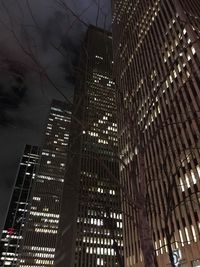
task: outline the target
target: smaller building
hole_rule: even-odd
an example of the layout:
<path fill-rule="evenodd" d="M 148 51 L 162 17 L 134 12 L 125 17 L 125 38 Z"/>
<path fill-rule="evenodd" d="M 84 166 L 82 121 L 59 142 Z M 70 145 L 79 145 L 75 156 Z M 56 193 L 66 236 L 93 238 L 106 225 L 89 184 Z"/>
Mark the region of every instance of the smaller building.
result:
<path fill-rule="evenodd" d="M 23 243 L 20 251 L 19 266 L 50 266 L 54 265 L 54 260 L 57 240 L 58 238 L 58 229 L 60 217 L 60 204 L 63 190 L 66 160 L 68 147 L 69 133 L 71 122 L 71 107 L 64 102 L 53 100 L 48 117 L 41 151 L 41 155 L 34 185 L 32 190 L 32 194 L 30 202 L 30 207 L 27 218 L 25 230 L 23 234 Z"/>
<path fill-rule="evenodd" d="M 40 148 L 36 146 L 26 145 L 20 163 L 18 172 L 9 207 L 6 219 L 1 238 L 0 245 L 0 266 L 16 266 L 19 251 L 20 243 L 22 239 L 22 233 L 24 228 L 27 209 L 29 203 L 32 185 L 36 174 L 36 170 L 39 160 Z"/>

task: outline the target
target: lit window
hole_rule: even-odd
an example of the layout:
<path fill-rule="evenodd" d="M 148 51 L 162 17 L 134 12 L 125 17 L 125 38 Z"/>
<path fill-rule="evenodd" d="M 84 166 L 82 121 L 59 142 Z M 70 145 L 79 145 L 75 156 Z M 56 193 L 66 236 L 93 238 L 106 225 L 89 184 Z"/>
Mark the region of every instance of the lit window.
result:
<path fill-rule="evenodd" d="M 192 47 L 191 49 L 192 51 L 193 56 L 196 52 L 194 47 Z"/>

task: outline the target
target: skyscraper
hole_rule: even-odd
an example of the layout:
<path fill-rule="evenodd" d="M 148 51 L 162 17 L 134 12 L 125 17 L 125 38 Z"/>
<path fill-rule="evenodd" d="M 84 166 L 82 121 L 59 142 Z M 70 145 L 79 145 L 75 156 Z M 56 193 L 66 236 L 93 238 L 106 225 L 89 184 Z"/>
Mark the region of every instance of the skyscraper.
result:
<path fill-rule="evenodd" d="M 19 262 L 19 266 L 52 266 L 54 262 L 55 251 L 58 232 L 58 227 L 60 215 L 60 201 L 62 196 L 65 171 L 66 158 L 68 145 L 70 122 L 71 124 L 71 107 L 62 102 L 54 100 L 51 106 L 44 138 L 38 170 L 32 191 L 32 196 L 30 202 L 30 208 L 26 222 L 25 229 L 23 236 L 23 240 L 20 252 Z"/>
<path fill-rule="evenodd" d="M 72 160 L 69 170 L 66 174 L 76 187 L 71 195 L 72 200 L 78 199 L 78 209 L 74 208 L 74 215 L 76 222 L 70 221 L 67 212 L 67 203 L 71 203 L 69 199 L 70 192 L 63 198 L 62 215 L 61 220 L 63 229 L 62 236 L 62 241 L 60 245 L 61 252 L 59 254 L 57 267 L 66 266 L 67 257 L 71 257 L 68 252 L 70 249 L 69 241 L 73 232 L 75 241 L 73 253 L 74 257 L 70 266 L 82 267 L 97 266 L 105 266 L 110 267 L 119 266 L 118 261 L 122 260 L 123 245 L 122 236 L 122 220 L 120 196 L 119 183 L 119 164 L 116 156 L 118 151 L 117 142 L 116 103 L 116 91 L 112 76 L 112 34 L 90 25 L 81 52 L 79 70 L 80 68 L 80 76 L 75 91 L 73 120 L 73 133 L 70 143 L 71 147 L 69 156 Z M 66 186 L 69 188 L 69 182 Z M 73 228 L 72 224 L 77 226 Z"/>
<path fill-rule="evenodd" d="M 198 1 L 174 1 L 160 0 L 150 1 L 140 0 L 136 1 L 130 0 L 125 1 L 113 0 L 113 24 L 114 70 L 117 86 L 119 104 L 119 139 L 121 158 L 124 163 L 121 167 L 121 180 L 134 201 L 139 199 L 135 192 L 142 192 L 146 202 L 146 208 L 153 243 L 159 266 L 165 267 L 174 262 L 174 266 L 200 266 L 200 242 L 199 238 L 200 230 L 200 192 L 200 158 L 199 154 L 200 128 L 199 118 L 200 100 L 200 92 L 199 88 L 200 76 L 199 68 L 200 64 L 199 24 L 200 14 L 200 6 Z M 139 211 L 124 202 L 123 206 L 124 216 L 124 234 L 125 240 L 124 253 L 126 267 L 137 266 L 143 266 L 141 234 L 144 230 L 139 219 Z M 146 181 L 141 184 L 141 172 L 145 173 Z M 144 157 L 144 166 L 141 165 L 141 150 Z"/>
<path fill-rule="evenodd" d="M 40 149 L 36 146 L 26 145 L 21 159 L 17 176 L 11 199 L 9 206 L 5 223 L 2 233 L 0 245 L 0 266 L 16 266 L 18 258 L 20 243 L 22 239 L 22 235 L 25 223 L 25 221 L 30 200 L 31 190 L 36 173 L 37 166 L 39 161 Z"/>

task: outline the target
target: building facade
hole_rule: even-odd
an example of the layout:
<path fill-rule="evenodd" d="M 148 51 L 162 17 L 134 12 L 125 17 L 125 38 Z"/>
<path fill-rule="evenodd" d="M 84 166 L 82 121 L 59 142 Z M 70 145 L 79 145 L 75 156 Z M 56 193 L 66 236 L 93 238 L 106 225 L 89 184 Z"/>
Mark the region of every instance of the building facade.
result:
<path fill-rule="evenodd" d="M 74 266 L 78 267 L 99 266 L 114 266 L 118 263 L 115 251 L 112 243 L 116 241 L 121 251 L 123 245 L 122 238 L 122 219 L 120 197 L 120 192 L 118 184 L 119 180 L 119 166 L 117 158 L 117 135 L 116 112 L 116 96 L 114 83 L 112 77 L 112 38 L 111 34 L 95 27 L 90 26 L 88 30 L 84 46 L 87 52 L 83 57 L 85 59 L 82 68 L 84 70 L 83 87 L 77 88 L 79 97 L 84 97 L 83 109 L 82 126 L 83 130 L 81 138 L 81 156 L 79 198 L 76 235 L 75 254 L 75 262 Z"/>
<path fill-rule="evenodd" d="M 19 253 L 20 243 L 22 239 L 22 235 L 24 227 L 31 194 L 31 190 L 36 173 L 37 167 L 39 161 L 40 149 L 36 146 L 26 145 L 21 159 L 19 168 L 9 207 L 4 227 L 2 233 L 0 244 L 0 266 L 16 266 L 18 258 Z"/>
<path fill-rule="evenodd" d="M 73 221 L 74 229 L 72 230 L 70 222 L 62 224 L 70 227 L 63 229 L 63 241 L 61 245 L 63 250 L 60 256 L 61 259 L 57 266 L 66 266 L 66 260 L 68 247 L 66 246 L 67 240 L 69 243 L 69 235 L 73 230 L 73 235 L 72 239 L 75 240 L 72 252 L 73 258 L 70 266 L 76 267 L 103 266 L 111 267 L 118 266 L 123 255 L 122 226 L 122 220 L 119 185 L 119 165 L 116 154 L 118 150 L 117 143 L 116 102 L 116 96 L 114 83 L 112 77 L 112 34 L 90 25 L 81 52 L 79 69 L 80 69 L 80 77 L 75 90 L 73 119 L 75 120 L 73 124 L 72 145 L 70 158 L 75 157 L 67 174 L 71 179 L 79 181 L 73 194 L 72 199 L 77 199 L 77 206 Z M 66 211 L 66 205 L 69 199 L 66 199 L 63 205 L 63 212 Z"/>
<path fill-rule="evenodd" d="M 69 132 L 71 121 L 71 107 L 64 103 L 56 100 L 53 100 L 50 110 L 42 148 L 40 160 L 36 177 L 33 187 L 30 202 L 30 206 L 27 218 L 20 253 L 18 266 L 53 266 L 58 235 L 58 228 L 60 216 L 60 205 L 63 189 L 67 150 L 68 148 Z"/>
<path fill-rule="evenodd" d="M 150 1 L 138 0 L 130 0 L 124 1 L 112 0 L 113 16 L 114 74 L 116 80 L 119 105 L 119 148 L 123 162 L 120 169 L 122 182 L 131 196 L 134 203 L 136 197 L 135 190 L 142 192 L 146 189 L 145 195 L 148 215 L 148 220 L 157 260 L 160 267 L 172 266 L 169 259 L 169 255 L 173 257 L 174 265 L 187 267 L 200 266 L 200 180 L 200 157 L 198 148 L 200 140 L 200 123 L 199 119 L 200 99 L 200 91 L 199 87 L 200 77 L 200 45 L 199 40 L 200 22 L 200 6 L 198 1 L 180 1 L 154 0 Z M 125 267 L 135 266 L 139 267 L 144 266 L 144 258 L 141 251 L 140 226 L 138 222 L 138 211 L 124 202 L 123 206 L 124 240 Z M 140 160 L 140 151 L 141 139 L 143 144 L 144 160 L 144 166 L 141 170 Z M 146 184 L 140 184 L 141 171 L 145 172 Z"/>

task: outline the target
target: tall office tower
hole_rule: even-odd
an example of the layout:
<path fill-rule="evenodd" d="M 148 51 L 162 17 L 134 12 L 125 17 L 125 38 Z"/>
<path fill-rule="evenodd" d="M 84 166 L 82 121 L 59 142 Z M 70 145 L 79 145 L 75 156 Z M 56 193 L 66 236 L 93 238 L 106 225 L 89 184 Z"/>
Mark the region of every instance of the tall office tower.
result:
<path fill-rule="evenodd" d="M 2 233 L 0 244 L 0 266 L 16 266 L 17 261 L 19 252 L 20 243 L 22 239 L 22 234 L 25 222 L 25 220 L 30 199 L 31 190 L 32 186 L 36 173 L 36 171 L 39 160 L 40 149 L 36 146 L 26 145 L 21 159 L 15 184 L 12 194 L 11 199 L 9 206 L 5 223 Z"/>
<path fill-rule="evenodd" d="M 146 189 L 145 195 L 148 199 L 147 206 L 149 226 L 152 231 L 152 240 L 157 256 L 158 266 L 170 266 L 169 255 L 171 255 L 176 266 L 200 266 L 200 244 L 199 240 L 200 226 L 200 192 L 200 162 L 199 147 L 200 127 L 199 117 L 200 101 L 200 91 L 199 87 L 200 79 L 200 45 L 199 40 L 200 20 L 200 6 L 198 1 L 138 0 L 139 1 L 129 0 L 125 1 L 113 0 L 113 33 L 114 55 L 114 70 L 120 102 L 119 113 L 119 135 L 121 156 L 124 164 L 121 168 L 121 178 L 133 199 L 137 197 L 133 190 L 141 192 Z M 144 259 L 141 252 L 141 232 L 142 226 L 138 224 L 138 214 L 134 208 L 124 202 L 123 207 L 124 214 L 125 260 L 125 266 L 144 266 Z M 146 182 L 140 185 L 141 172 L 145 173 Z M 144 166 L 140 165 L 142 156 L 144 160 Z"/>
<path fill-rule="evenodd" d="M 23 235 L 23 241 L 19 264 L 19 266 L 52 266 L 54 263 L 54 258 L 57 238 L 60 213 L 60 202 L 63 190 L 63 185 L 65 172 L 65 168 L 71 118 L 71 108 L 66 104 L 62 102 L 54 100 L 51 106 L 44 138 L 40 161 L 34 185 L 32 190 L 32 194 L 29 215 L 26 222 L 25 231 Z"/>
<path fill-rule="evenodd" d="M 67 261 L 69 266 L 84 267 L 95 266 L 104 266 L 111 267 L 118 266 L 118 258 L 121 260 L 123 243 L 122 238 L 122 219 L 120 198 L 119 181 L 119 166 L 116 155 L 117 151 L 116 97 L 114 83 L 112 77 L 112 39 L 111 34 L 94 26 L 90 26 L 81 52 L 80 63 L 80 76 L 79 83 L 75 90 L 73 121 L 73 131 L 71 142 L 70 157 L 72 161 L 67 174 L 75 187 L 78 179 L 80 183 L 78 192 L 72 187 L 73 194 L 70 202 L 69 197 L 70 191 L 64 198 L 61 217 L 63 231 L 57 267 L 66 266 Z M 75 230 L 69 220 L 69 212 L 67 205 L 72 205 L 76 200 L 78 194 L 78 210 L 76 215 Z M 71 232 L 74 231 L 75 241 L 74 253 L 70 251 L 71 242 Z M 67 259 L 72 253 L 74 256 L 71 265 Z M 69 182 L 66 186 L 69 188 Z"/>

